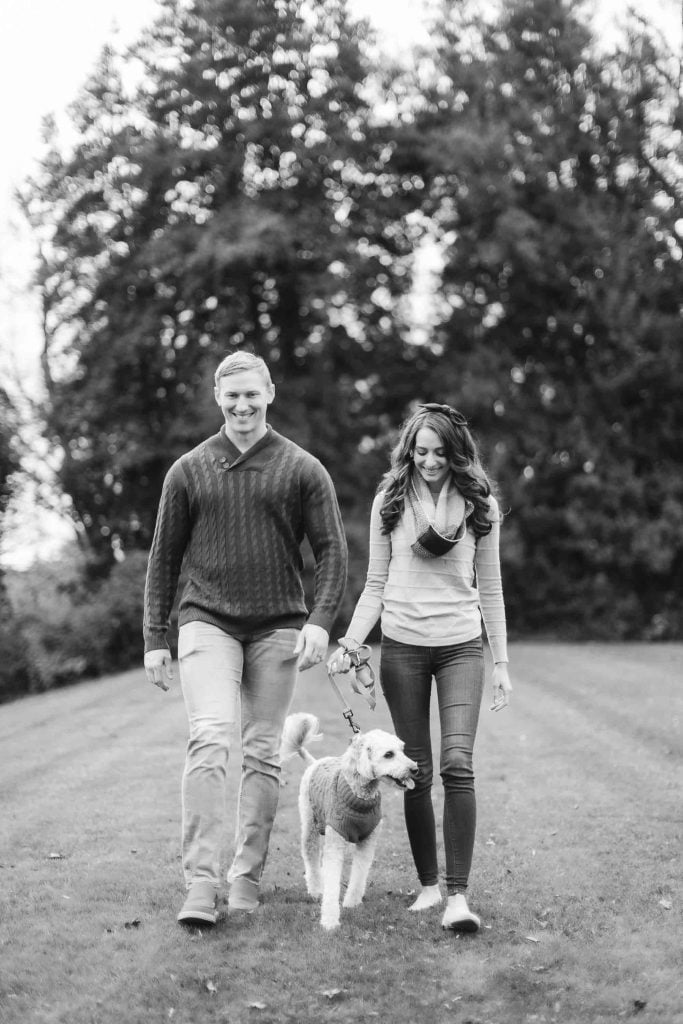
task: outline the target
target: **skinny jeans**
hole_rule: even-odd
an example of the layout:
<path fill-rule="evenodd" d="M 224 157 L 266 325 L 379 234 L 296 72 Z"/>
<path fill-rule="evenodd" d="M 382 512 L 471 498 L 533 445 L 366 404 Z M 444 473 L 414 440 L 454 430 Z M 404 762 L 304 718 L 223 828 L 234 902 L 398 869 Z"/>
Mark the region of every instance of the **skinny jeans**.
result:
<path fill-rule="evenodd" d="M 433 679 L 436 684 L 441 734 L 440 755 L 440 773 L 444 790 L 443 830 L 446 866 L 446 887 L 449 895 L 467 890 L 473 852 L 476 824 L 476 804 L 473 767 L 473 750 L 485 681 L 482 637 L 452 646 L 427 647 L 405 644 L 383 636 L 381 648 L 380 680 L 396 733 L 405 743 L 405 753 L 420 766 L 414 788 L 404 794 L 404 812 L 411 849 L 420 882 L 424 887 L 438 883 L 435 817 L 432 802 L 433 767 L 430 728 L 430 705 Z"/>
<path fill-rule="evenodd" d="M 280 743 L 284 723 L 295 688 L 297 657 L 293 652 L 300 631 L 290 628 L 237 638 L 210 624 L 194 620 L 180 627 L 178 649 L 181 685 L 190 727 L 182 785 L 182 860 L 186 886 L 199 879 L 210 880 L 218 889 L 220 856 L 225 840 L 226 771 L 237 725 L 241 735 L 242 759 L 234 857 L 228 875 L 232 894 L 255 901 L 266 858 L 280 790 Z"/>

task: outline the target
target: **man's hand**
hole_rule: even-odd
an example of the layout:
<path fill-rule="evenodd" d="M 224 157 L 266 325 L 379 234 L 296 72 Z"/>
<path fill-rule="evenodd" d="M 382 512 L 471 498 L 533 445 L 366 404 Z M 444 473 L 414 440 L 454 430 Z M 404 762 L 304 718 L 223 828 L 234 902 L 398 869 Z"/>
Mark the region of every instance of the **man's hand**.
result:
<path fill-rule="evenodd" d="M 501 662 L 494 665 L 493 672 L 493 701 L 489 710 L 498 711 L 508 706 L 510 701 L 510 695 L 512 691 L 512 687 L 509 679 L 507 663 Z"/>
<path fill-rule="evenodd" d="M 321 627 L 308 623 L 303 626 L 294 650 L 294 655 L 300 655 L 297 667 L 299 671 L 304 671 L 323 660 L 327 652 L 329 641 L 329 633 Z"/>
<path fill-rule="evenodd" d="M 144 657 L 144 665 L 148 681 L 157 686 L 164 691 L 168 691 L 169 685 L 166 681 L 167 678 L 169 682 L 173 679 L 173 672 L 171 655 L 169 650 L 164 648 L 147 652 Z"/>

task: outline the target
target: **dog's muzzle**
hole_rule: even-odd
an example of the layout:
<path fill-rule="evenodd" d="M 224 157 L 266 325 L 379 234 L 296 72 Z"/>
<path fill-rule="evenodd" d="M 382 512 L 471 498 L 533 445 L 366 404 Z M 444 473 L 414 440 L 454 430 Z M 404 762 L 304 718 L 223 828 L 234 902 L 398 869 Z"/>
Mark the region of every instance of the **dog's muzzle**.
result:
<path fill-rule="evenodd" d="M 414 777 L 419 773 L 419 768 L 417 767 L 409 769 L 409 774 L 405 777 L 397 777 L 391 776 L 392 780 L 397 786 L 399 788 L 405 790 L 411 790 L 415 788 Z"/>

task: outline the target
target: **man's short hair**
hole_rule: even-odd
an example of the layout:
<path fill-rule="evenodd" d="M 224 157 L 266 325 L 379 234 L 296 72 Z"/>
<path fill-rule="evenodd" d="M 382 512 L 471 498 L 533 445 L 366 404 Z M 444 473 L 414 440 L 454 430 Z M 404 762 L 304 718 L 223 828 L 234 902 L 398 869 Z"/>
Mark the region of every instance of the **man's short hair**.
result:
<path fill-rule="evenodd" d="M 220 378 L 242 372 L 255 371 L 260 373 L 266 385 L 272 388 L 272 379 L 266 363 L 262 358 L 249 352 L 239 350 L 225 357 L 218 366 L 215 372 L 215 386 L 218 387 Z"/>

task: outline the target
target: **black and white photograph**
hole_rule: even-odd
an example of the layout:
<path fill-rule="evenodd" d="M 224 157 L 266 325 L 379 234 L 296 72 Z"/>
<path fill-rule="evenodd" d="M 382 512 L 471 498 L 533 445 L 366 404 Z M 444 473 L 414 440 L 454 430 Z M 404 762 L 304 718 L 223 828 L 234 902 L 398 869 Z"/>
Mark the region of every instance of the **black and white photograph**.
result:
<path fill-rule="evenodd" d="M 0 806 L 0 1022 L 10 1024 L 683 1024 L 683 0 L 1 0 L 0 11 Z"/>

